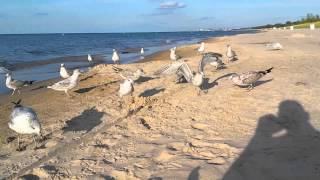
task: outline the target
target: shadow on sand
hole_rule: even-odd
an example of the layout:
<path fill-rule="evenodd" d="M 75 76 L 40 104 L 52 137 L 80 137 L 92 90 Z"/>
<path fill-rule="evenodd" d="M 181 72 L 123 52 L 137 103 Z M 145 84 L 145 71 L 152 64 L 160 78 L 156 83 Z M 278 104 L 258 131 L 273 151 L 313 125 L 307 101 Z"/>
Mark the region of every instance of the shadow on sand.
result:
<path fill-rule="evenodd" d="M 267 114 L 259 119 L 255 135 L 251 140 L 244 151 L 232 165 L 223 177 L 223 180 L 302 180 L 300 179 L 316 180 L 320 179 L 320 139 L 319 132 L 310 125 L 310 118 L 309 113 L 305 111 L 303 107 L 299 102 L 291 100 L 287 100 L 280 103 L 278 113 L 277 115 Z"/>
<path fill-rule="evenodd" d="M 95 127 L 102 123 L 101 118 L 103 117 L 104 113 L 96 110 L 94 106 L 93 108 L 83 111 L 81 115 L 77 116 L 66 122 L 67 126 L 62 129 L 64 132 L 64 133 L 68 132 L 81 131 L 90 131 Z"/>
<path fill-rule="evenodd" d="M 138 96 L 141 97 L 150 97 L 155 95 L 161 92 L 165 91 L 165 88 L 159 87 L 156 88 L 148 89 L 143 92 Z"/>

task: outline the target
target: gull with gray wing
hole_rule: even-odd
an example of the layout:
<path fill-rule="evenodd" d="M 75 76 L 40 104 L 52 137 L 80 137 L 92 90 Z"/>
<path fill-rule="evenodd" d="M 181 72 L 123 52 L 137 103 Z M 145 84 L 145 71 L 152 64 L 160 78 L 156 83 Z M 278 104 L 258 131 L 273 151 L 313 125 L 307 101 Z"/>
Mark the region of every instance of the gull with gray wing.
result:
<path fill-rule="evenodd" d="M 153 74 L 158 75 L 167 75 L 176 74 L 176 75 L 180 81 L 181 77 L 186 81 L 189 83 L 190 83 L 199 88 L 198 94 L 200 94 L 201 91 L 203 91 L 204 79 L 205 78 L 204 69 L 205 65 L 209 63 L 211 61 L 206 61 L 203 59 L 201 59 L 200 63 L 199 61 L 198 72 L 192 72 L 188 65 L 184 60 L 180 60 L 165 66 L 160 69 Z M 181 81 L 177 82 L 179 83 Z"/>
<path fill-rule="evenodd" d="M 8 88 L 13 90 L 12 94 L 11 95 L 11 96 L 14 95 L 15 91 L 17 90 L 19 93 L 20 95 L 20 91 L 19 89 L 25 86 L 31 85 L 34 81 L 27 81 L 17 80 L 13 79 L 11 75 L 8 72 L 6 75 L 6 87 L 8 87 Z"/>
<path fill-rule="evenodd" d="M 240 74 L 232 74 L 229 78 L 235 85 L 240 86 L 248 86 L 249 91 L 250 90 L 254 88 L 254 84 L 260 79 L 272 71 L 273 67 L 263 71 L 250 71 L 246 73 Z"/>
<path fill-rule="evenodd" d="M 64 91 L 69 97 L 68 90 L 70 90 L 76 87 L 78 83 L 78 79 L 80 74 L 81 74 L 79 69 L 75 69 L 73 72 L 72 76 L 71 76 L 68 78 L 58 82 L 52 85 L 47 87 L 47 88 L 52 89 L 58 91 Z"/>
<path fill-rule="evenodd" d="M 222 59 L 222 54 L 212 52 L 208 52 L 203 55 L 201 63 L 205 64 L 203 65 L 198 66 L 204 68 L 207 63 L 208 65 L 208 63 L 213 66 L 217 69 L 218 69 L 224 66 L 225 64 L 223 63 L 221 57 Z M 199 70 L 202 71 L 204 71 L 204 69 Z"/>

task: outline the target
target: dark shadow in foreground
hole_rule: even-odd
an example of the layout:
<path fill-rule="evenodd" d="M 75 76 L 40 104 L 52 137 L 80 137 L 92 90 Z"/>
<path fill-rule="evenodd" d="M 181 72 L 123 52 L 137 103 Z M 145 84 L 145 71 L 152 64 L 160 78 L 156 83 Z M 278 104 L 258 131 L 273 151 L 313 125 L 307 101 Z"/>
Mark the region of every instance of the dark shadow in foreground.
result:
<path fill-rule="evenodd" d="M 73 118 L 70 120 L 66 122 L 67 126 L 63 128 L 64 133 L 68 132 L 69 131 L 73 132 L 74 131 L 90 131 L 95 127 L 102 123 L 101 118 L 103 117 L 104 113 L 96 110 L 94 106 L 93 108 L 83 111 L 81 115 Z"/>
<path fill-rule="evenodd" d="M 195 168 L 194 168 L 189 175 L 187 179 L 188 180 L 199 180 L 199 173 L 200 167 L 199 166 Z"/>
<path fill-rule="evenodd" d="M 223 178 L 223 180 L 292 180 L 308 179 L 309 180 L 316 180 L 320 179 L 320 139 L 319 132 L 310 125 L 310 117 L 299 102 L 291 100 L 287 100 L 280 103 L 280 104 L 277 116 L 270 114 L 263 116 L 259 120 L 255 135 L 251 140 L 247 147 L 226 173 Z"/>

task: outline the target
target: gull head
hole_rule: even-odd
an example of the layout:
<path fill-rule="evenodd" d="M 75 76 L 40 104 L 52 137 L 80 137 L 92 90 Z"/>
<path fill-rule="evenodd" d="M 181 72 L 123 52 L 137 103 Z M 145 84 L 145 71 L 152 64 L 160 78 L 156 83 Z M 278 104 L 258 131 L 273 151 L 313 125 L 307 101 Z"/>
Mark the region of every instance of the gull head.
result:
<path fill-rule="evenodd" d="M 81 73 L 79 69 L 75 69 L 74 71 L 73 69 L 73 74 L 78 75 L 82 74 Z"/>
<path fill-rule="evenodd" d="M 116 52 L 116 49 L 113 49 L 113 52 Z"/>
<path fill-rule="evenodd" d="M 232 46 L 228 44 L 227 47 L 228 48 Z"/>
<path fill-rule="evenodd" d="M 140 69 L 137 69 L 136 73 L 140 75 L 144 75 L 145 74 L 143 70 L 144 69 L 138 68 Z"/>
<path fill-rule="evenodd" d="M 130 79 L 132 78 L 127 78 L 127 81 L 131 83 L 132 84 L 134 84 L 134 80 Z"/>
<path fill-rule="evenodd" d="M 9 77 L 11 75 L 8 73 L 4 76 Z"/>
<path fill-rule="evenodd" d="M 64 67 L 64 64 L 62 62 L 61 67 Z"/>

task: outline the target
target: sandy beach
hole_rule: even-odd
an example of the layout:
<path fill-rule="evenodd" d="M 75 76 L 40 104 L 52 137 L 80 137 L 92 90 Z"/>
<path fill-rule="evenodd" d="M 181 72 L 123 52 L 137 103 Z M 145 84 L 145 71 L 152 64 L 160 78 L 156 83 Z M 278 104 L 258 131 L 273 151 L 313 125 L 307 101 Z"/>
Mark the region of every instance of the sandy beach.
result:
<path fill-rule="evenodd" d="M 151 77 L 156 70 L 169 63 L 169 51 L 157 53 L 137 63 L 121 65 L 118 67 L 134 71 L 141 67 L 149 77 L 145 77 L 134 85 L 135 90 L 132 97 L 119 98 L 117 94 L 122 78 L 112 70 L 112 65 L 98 65 L 80 76 L 79 86 L 71 93 L 72 97 L 68 97 L 62 92 L 57 92 L 44 87 L 59 80 L 42 81 L 24 89 L 21 95 L 10 96 L 6 94 L 0 96 L 0 178 L 76 179 L 172 179 L 289 179 L 319 179 L 320 175 L 319 155 L 320 147 L 320 107 L 318 103 L 320 92 L 320 50 L 320 31 L 300 30 L 277 30 L 208 39 L 206 43 L 206 51 L 222 53 L 226 68 L 218 70 L 211 66 L 206 66 L 206 76 L 208 80 L 208 93 L 197 95 L 197 89 L 190 84 L 175 84 L 175 76 Z M 16 151 L 17 145 L 17 136 L 7 125 L 13 107 L 11 102 L 22 98 L 22 104 L 32 108 L 38 113 L 45 137 L 41 148 L 35 150 L 31 136 L 21 136 L 24 150 L 20 152 Z M 260 80 L 256 87 L 250 91 L 233 85 L 227 77 L 232 73 L 264 70 L 274 66 L 273 72 Z M 186 59 L 192 70 L 196 71 L 201 55 L 195 51 L 199 44 L 178 47 L 177 53 Z M 231 44 L 238 56 L 238 60 L 227 64 L 225 54 L 227 44 Z M 280 42 L 285 48 L 279 51 L 268 51 L 264 45 L 270 42 Z"/>

